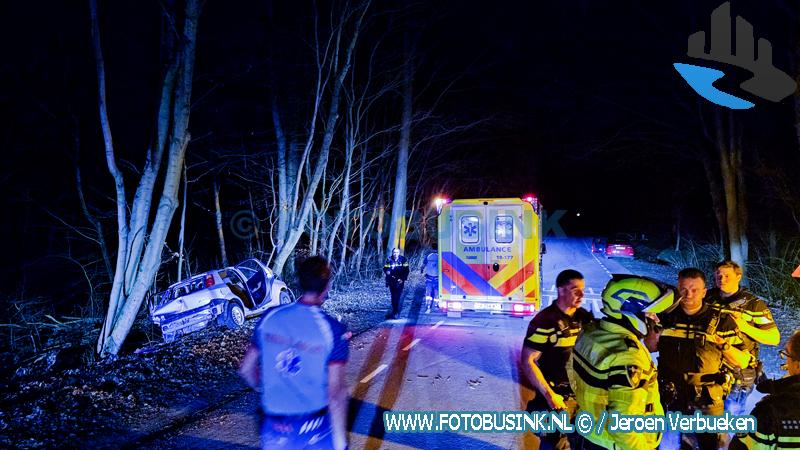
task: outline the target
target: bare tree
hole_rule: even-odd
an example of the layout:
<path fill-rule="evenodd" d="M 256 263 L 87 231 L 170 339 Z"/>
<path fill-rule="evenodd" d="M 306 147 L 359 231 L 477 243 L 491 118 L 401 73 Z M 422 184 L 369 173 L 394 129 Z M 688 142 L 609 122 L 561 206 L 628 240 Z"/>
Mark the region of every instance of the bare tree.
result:
<path fill-rule="evenodd" d="M 161 256 L 167 232 L 178 204 L 177 197 L 186 149 L 190 138 L 188 130 L 197 27 L 200 10 L 199 0 L 186 0 L 183 15 L 183 26 L 176 32 L 173 22 L 162 37 L 162 44 L 170 58 L 161 87 L 161 95 L 156 124 L 156 140 L 146 152 L 145 163 L 130 210 L 130 217 L 123 176 L 117 165 L 107 108 L 105 68 L 100 38 L 96 0 L 90 0 L 91 23 L 95 62 L 98 82 L 98 106 L 108 168 L 115 182 L 118 226 L 118 246 L 114 277 L 106 317 L 98 340 L 97 351 L 104 357 L 116 355 L 129 332 L 147 291 L 153 282 L 161 262 Z M 160 197 L 155 216 L 151 223 L 150 210 L 164 152 L 167 160 Z M 166 18 L 172 22 L 174 15 Z"/>
<path fill-rule="evenodd" d="M 748 259 L 749 243 L 747 236 L 747 207 L 745 183 L 745 172 L 742 158 L 744 149 L 741 128 L 731 112 L 725 113 L 716 108 L 713 113 L 713 124 L 703 123 L 703 130 L 707 139 L 712 145 L 713 152 L 701 156 L 705 168 L 723 245 L 726 249 L 726 256 L 739 264 L 744 268 Z"/>
<path fill-rule="evenodd" d="M 361 29 L 364 17 L 369 7 L 370 2 L 366 1 L 354 10 L 347 6 L 340 16 L 339 22 L 333 32 L 327 51 L 317 47 L 318 55 L 317 63 L 318 75 L 314 112 L 311 118 L 311 127 L 293 188 L 295 209 L 299 212 L 292 219 L 287 228 L 287 234 L 282 246 L 278 251 L 272 266 L 275 273 L 282 273 L 284 265 L 295 248 L 305 229 L 312 207 L 315 195 L 328 163 L 328 158 L 338 120 L 339 103 L 343 85 L 351 67 L 352 59 Z M 310 153 L 313 145 L 316 116 L 322 97 L 326 69 L 333 73 L 333 85 L 331 89 L 328 112 L 323 133 L 322 142 L 314 164 L 314 168 L 301 200 L 299 193 L 303 165 L 310 164 Z M 347 24 L 354 15 L 355 21 L 352 30 L 352 34 L 346 46 L 342 44 Z M 273 106 L 273 118 L 276 113 Z M 279 186 L 285 184 L 279 181 Z"/>
<path fill-rule="evenodd" d="M 412 98 L 413 65 L 408 37 L 405 41 L 405 62 L 403 70 L 402 116 L 401 121 L 400 139 L 397 152 L 396 171 L 391 219 L 387 244 L 386 252 L 388 255 L 395 246 L 403 249 L 405 243 L 400 240 L 401 232 L 406 212 L 406 200 L 408 176 L 408 160 L 412 120 Z"/>

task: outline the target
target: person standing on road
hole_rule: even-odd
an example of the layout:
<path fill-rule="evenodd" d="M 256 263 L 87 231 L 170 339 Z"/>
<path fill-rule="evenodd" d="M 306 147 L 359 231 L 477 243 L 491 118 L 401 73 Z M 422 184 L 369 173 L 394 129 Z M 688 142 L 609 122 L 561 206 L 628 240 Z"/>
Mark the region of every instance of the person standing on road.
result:
<path fill-rule="evenodd" d="M 648 278 L 631 275 L 615 274 L 603 290 L 602 296 L 604 317 L 595 324 L 587 326 L 577 339 L 567 365 L 567 374 L 580 409 L 589 412 L 597 422 L 608 410 L 624 415 L 644 415 L 663 416 L 664 412 L 660 400 L 656 369 L 649 351 L 640 340 L 651 333 L 648 313 L 656 314 L 669 308 L 676 301 L 674 288 Z M 577 438 L 579 449 L 588 450 L 616 448 L 630 450 L 654 450 L 662 437 L 659 433 L 612 433 L 605 428 L 598 434 L 594 432 Z"/>
<path fill-rule="evenodd" d="M 759 356 L 759 344 L 776 345 L 780 342 L 780 333 L 765 302 L 740 285 L 742 278 L 742 268 L 736 263 L 726 259 L 715 266 L 715 279 L 717 287 L 708 291 L 706 301 L 721 315 L 730 315 L 738 327 L 739 341 L 734 347 L 751 353 L 752 357 L 748 367 L 744 369 L 730 369 L 735 378 L 733 387 L 725 402 L 725 409 L 732 414 L 743 414 L 746 402 L 755 385 L 763 375 L 763 368 Z"/>
<path fill-rule="evenodd" d="M 430 313 L 432 301 L 438 297 L 438 252 L 434 249 L 424 258 L 421 272 L 425 278 L 425 299 L 426 314 Z"/>
<path fill-rule="evenodd" d="M 409 274 L 409 265 L 405 257 L 400 254 L 400 248 L 393 248 L 391 256 L 386 261 L 383 268 L 385 276 L 386 284 L 390 288 L 392 307 L 392 311 L 385 317 L 395 319 L 399 317 L 400 312 L 402 308 L 401 299 L 404 284 Z"/>
<path fill-rule="evenodd" d="M 701 270 L 694 268 L 685 268 L 678 273 L 679 307 L 660 315 L 660 324 L 663 328 L 658 344 L 659 357 L 658 366 L 658 379 L 661 390 L 661 400 L 665 410 L 676 411 L 692 416 L 696 411 L 706 415 L 723 415 L 723 399 L 730 387 L 729 376 L 723 369 L 723 363 L 740 368 L 747 368 L 751 354 L 733 347 L 737 325 L 728 315 L 719 316 L 702 300 L 706 294 L 705 276 Z M 696 443 L 701 450 L 715 450 L 726 445 L 728 435 L 724 433 L 685 433 L 680 436 L 681 443 L 673 442 L 667 448 L 695 449 Z M 670 438 L 678 439 L 678 433 L 671 433 L 662 440 L 663 447 Z"/>
<path fill-rule="evenodd" d="M 577 271 L 569 269 L 559 273 L 556 279 L 557 297 L 555 301 L 541 311 L 530 321 L 521 353 L 521 365 L 526 376 L 536 391 L 534 399 L 528 403 L 527 411 L 563 410 L 574 416 L 577 407 L 566 371 L 566 364 L 572 351 L 576 338 L 583 328 L 593 320 L 593 315 L 581 306 L 584 297 L 585 283 L 583 275 Z M 566 434 L 556 433 L 540 433 L 540 449 L 566 450 L 571 448 Z"/>
<path fill-rule="evenodd" d="M 350 336 L 344 325 L 326 314 L 320 307 L 326 299 L 330 288 L 331 269 L 325 258 L 314 256 L 302 262 L 298 269 L 299 284 L 304 293 L 297 302 L 274 308 L 264 316 L 256 327 L 251 345 L 244 357 L 240 372 L 249 385 L 261 393 L 261 404 L 264 416 L 261 426 L 262 449 L 347 449 L 347 389 L 344 379 L 344 367 L 349 355 L 348 340 Z"/>
<path fill-rule="evenodd" d="M 787 362 L 781 367 L 788 372 L 786 377 L 775 380 L 767 380 L 758 384 L 757 391 L 769 394 L 756 404 L 751 413 L 757 420 L 757 427 L 755 431 L 745 434 L 737 435 L 730 444 L 728 450 L 760 450 L 793 449 L 800 448 L 800 329 L 790 337 L 785 349 L 780 351 L 780 356 Z"/>

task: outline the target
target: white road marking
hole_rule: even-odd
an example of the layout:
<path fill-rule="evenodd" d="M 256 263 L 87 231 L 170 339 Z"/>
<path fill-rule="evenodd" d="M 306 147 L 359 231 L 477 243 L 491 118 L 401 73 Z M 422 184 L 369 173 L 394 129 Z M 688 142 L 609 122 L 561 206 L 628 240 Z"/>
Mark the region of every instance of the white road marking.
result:
<path fill-rule="evenodd" d="M 550 289 L 551 291 L 555 291 L 556 289 L 556 288 L 555 284 L 553 284 Z"/>
<path fill-rule="evenodd" d="M 381 364 L 380 366 L 361 380 L 361 383 L 366 383 L 383 371 L 388 367 L 386 364 Z"/>
<path fill-rule="evenodd" d="M 404 351 L 408 351 L 409 350 L 418 343 L 419 343 L 421 339 L 417 338 L 415 339 L 405 347 L 403 349 Z"/>
<path fill-rule="evenodd" d="M 590 287 L 588 288 L 589 294 L 594 294 L 594 291 L 592 287 Z"/>
<path fill-rule="evenodd" d="M 437 322 L 432 328 L 433 329 L 435 329 L 442 325 L 444 322 L 444 320 L 441 320 Z"/>

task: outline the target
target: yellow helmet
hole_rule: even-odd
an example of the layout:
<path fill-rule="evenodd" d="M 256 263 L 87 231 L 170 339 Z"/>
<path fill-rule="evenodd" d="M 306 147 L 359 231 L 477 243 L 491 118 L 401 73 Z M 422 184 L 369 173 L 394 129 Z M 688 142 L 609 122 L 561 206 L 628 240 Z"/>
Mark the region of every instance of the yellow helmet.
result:
<path fill-rule="evenodd" d="M 635 275 L 621 274 L 614 274 L 603 290 L 602 295 L 603 306 L 601 310 L 607 316 L 632 326 L 632 330 L 636 331 L 642 336 L 647 335 L 646 313 L 660 313 L 672 306 L 677 298 L 675 288 L 650 278 Z"/>

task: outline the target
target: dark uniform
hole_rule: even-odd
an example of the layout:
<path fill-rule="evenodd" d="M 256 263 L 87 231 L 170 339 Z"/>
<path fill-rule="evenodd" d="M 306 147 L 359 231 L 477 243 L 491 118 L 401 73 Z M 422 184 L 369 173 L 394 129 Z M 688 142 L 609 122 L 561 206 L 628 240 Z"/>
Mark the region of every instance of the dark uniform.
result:
<path fill-rule="evenodd" d="M 584 308 L 578 308 L 572 316 L 566 314 L 554 303 L 540 311 L 530 322 L 523 345 L 528 348 L 542 353 L 536 362 L 544 377 L 550 385 L 554 392 L 564 397 L 574 399 L 574 395 L 569 385 L 566 369 L 566 365 L 576 341 L 577 336 L 585 326 L 593 321 L 593 315 Z M 543 441 L 556 449 L 569 448 L 565 435 L 560 433 L 540 434 Z M 551 410 L 544 396 L 536 391 L 536 396 L 528 404 L 527 411 L 542 411 Z M 576 412 L 570 411 L 571 415 Z"/>
<path fill-rule="evenodd" d="M 665 410 L 679 411 L 685 414 L 692 414 L 696 411 L 709 415 L 721 415 L 724 411 L 723 399 L 729 389 L 728 376 L 724 370 L 722 349 L 708 338 L 712 335 L 717 335 L 727 340 L 729 345 L 736 343 L 736 323 L 727 315 L 720 315 L 705 303 L 694 315 L 687 315 L 680 307 L 660 316 L 660 322 L 663 328 L 658 343 L 659 358 L 658 377 L 662 393 L 661 398 Z M 713 433 L 682 434 L 681 448 L 694 448 L 695 440 L 701 449 L 716 449 L 723 445 L 728 435 Z"/>
<path fill-rule="evenodd" d="M 397 259 L 391 257 L 387 258 L 383 269 L 385 274 L 386 285 L 390 288 L 392 307 L 391 315 L 396 319 L 401 310 L 400 300 L 402 295 L 404 284 L 409 274 L 409 264 L 404 256 L 399 255 Z"/>
<path fill-rule="evenodd" d="M 709 304 L 722 315 L 733 312 L 740 312 L 744 320 L 759 329 L 768 329 L 776 327 L 771 313 L 765 302 L 743 288 L 727 298 L 723 298 L 719 289 L 715 288 L 709 290 L 704 301 Z M 733 414 L 743 414 L 746 401 L 754 386 L 759 380 L 763 372 L 759 358 L 759 344 L 748 336 L 742 333 L 738 333 L 738 340 L 735 347 L 748 352 L 752 355 L 750 366 L 745 369 L 729 369 L 735 378 L 733 387 L 725 403 L 726 410 Z"/>
<path fill-rule="evenodd" d="M 757 431 L 742 435 L 737 435 L 731 443 L 728 450 L 755 450 L 794 449 L 800 448 L 800 374 L 780 379 L 764 381 L 758 385 L 757 390 L 761 392 L 769 394 L 757 403 L 751 414 L 757 418 Z"/>

